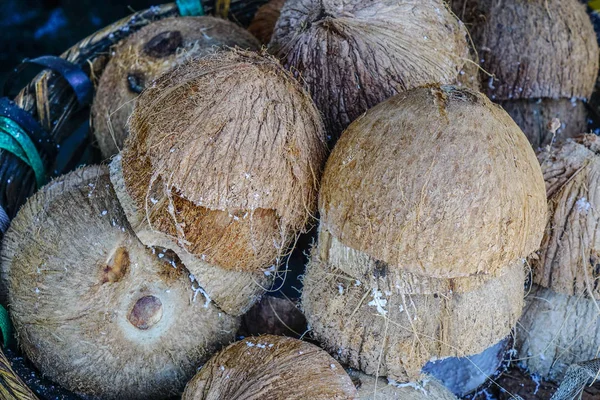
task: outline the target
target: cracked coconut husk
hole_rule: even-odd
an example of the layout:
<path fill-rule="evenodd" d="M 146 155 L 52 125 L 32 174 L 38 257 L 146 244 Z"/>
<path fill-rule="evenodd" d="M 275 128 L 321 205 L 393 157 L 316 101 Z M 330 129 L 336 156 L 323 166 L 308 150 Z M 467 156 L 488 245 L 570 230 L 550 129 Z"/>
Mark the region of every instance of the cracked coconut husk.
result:
<path fill-rule="evenodd" d="M 271 39 L 275 25 L 280 15 L 281 10 L 286 0 L 272 0 L 258 9 L 253 19 L 248 28 L 248 31 L 261 41 L 265 45 L 269 43 Z"/>
<path fill-rule="evenodd" d="M 133 110 L 135 100 L 144 89 L 152 84 L 154 80 L 167 71 L 189 59 L 204 56 L 224 47 L 237 47 L 254 50 L 259 48 L 259 43 L 244 29 L 227 20 L 204 16 L 202 17 L 168 18 L 149 24 L 115 47 L 112 57 L 101 77 L 91 112 L 93 131 L 103 156 L 108 158 L 118 153 L 123 146 L 128 133 L 126 123 Z"/>
<path fill-rule="evenodd" d="M 479 93 L 450 86 L 432 86 L 412 90 L 393 97 L 368 111 L 345 131 L 328 160 L 322 181 L 319 203 L 322 226 L 346 246 L 361 251 L 393 268 L 401 268 L 410 273 L 435 278 L 455 278 L 483 274 L 498 275 L 506 266 L 538 249 L 546 221 L 546 200 L 544 184 L 539 164 L 527 139 L 506 112 Z"/>
<path fill-rule="evenodd" d="M 517 100 L 512 100 L 500 101 L 499 103 L 504 109 L 513 119 L 526 135 L 533 148 L 536 149 L 565 140 L 579 135 L 587 130 L 587 111 L 584 103 L 580 100 L 562 99 L 521 99 Z M 560 122 L 560 126 L 554 133 L 551 126 L 552 122 L 556 117 Z"/>
<path fill-rule="evenodd" d="M 285 67 L 299 77 L 312 96 L 319 110 L 323 113 L 328 135 L 335 140 L 350 123 L 371 107 L 400 92 L 423 85 L 435 83 L 449 84 L 454 82 L 469 56 L 465 29 L 462 23 L 451 14 L 443 0 L 389 0 L 379 1 L 345 0 L 302 0 L 287 2 L 283 7 L 268 49 L 280 58 Z"/>
<path fill-rule="evenodd" d="M 395 399 L 400 400 L 456 400 L 456 398 L 446 387 L 433 377 L 426 375 L 421 375 L 416 381 L 407 383 L 400 383 L 380 377 L 376 378 L 353 369 L 348 369 L 347 372 L 357 388 L 360 400 L 391 400 Z"/>
<path fill-rule="evenodd" d="M 600 300 L 600 238 L 597 234 L 600 218 L 598 211 L 600 202 L 600 138 L 592 134 L 586 134 L 567 141 L 556 147 L 544 149 L 537 155 L 544 175 L 548 199 L 549 219 L 540 249 L 530 261 L 533 269 L 534 283 L 568 295 L 587 295 Z"/>
<path fill-rule="evenodd" d="M 482 73 L 481 77 L 485 93 L 494 100 L 545 98 L 589 98 L 593 90 L 598 70 L 599 51 L 593 26 L 586 12 L 585 5 L 576 0 L 453 0 L 452 7 L 456 14 L 468 26 L 479 55 L 482 68 L 496 78 L 492 79 L 489 75 Z"/>
<path fill-rule="evenodd" d="M 358 399 L 356 389 L 352 381 L 341 365 L 323 350 L 312 344 L 295 339 L 279 336 L 266 335 L 247 339 L 232 344 L 211 358 L 188 384 L 181 400 L 303 400 Z"/>
<path fill-rule="evenodd" d="M 410 295 L 391 290 L 359 284 L 356 279 L 333 267 L 319 257 L 318 248 L 313 253 L 305 274 L 302 301 L 304 312 L 315 337 L 342 363 L 371 375 L 384 376 L 402 383 L 418 379 L 421 369 L 428 361 L 448 357 L 461 357 L 480 353 L 508 335 L 520 316 L 523 305 L 523 286 L 524 278 L 523 261 L 518 261 L 505 268 L 501 275 L 466 293 L 448 293 L 421 295 Z"/>
<path fill-rule="evenodd" d="M 596 300 L 578 295 L 573 296 L 557 293 L 551 289 L 541 287 L 534 285 L 527 297 L 523 315 L 518 324 L 515 337 L 519 351 L 519 364 L 531 373 L 553 382 L 561 382 L 568 367 L 572 364 L 597 358 L 600 345 L 600 330 L 599 305 Z"/>
<path fill-rule="evenodd" d="M 131 229 L 113 191 L 106 167 L 91 166 L 56 179 L 35 193 L 17 214 L 3 240 L 1 269 L 8 283 L 11 316 L 21 345 L 28 357 L 42 373 L 69 390 L 94 398 L 117 399 L 148 399 L 163 398 L 179 392 L 195 372 L 197 365 L 203 362 L 222 346 L 233 339 L 240 320 L 226 314 L 200 295 L 198 299 L 185 267 L 173 259 L 161 258 L 140 243 Z"/>

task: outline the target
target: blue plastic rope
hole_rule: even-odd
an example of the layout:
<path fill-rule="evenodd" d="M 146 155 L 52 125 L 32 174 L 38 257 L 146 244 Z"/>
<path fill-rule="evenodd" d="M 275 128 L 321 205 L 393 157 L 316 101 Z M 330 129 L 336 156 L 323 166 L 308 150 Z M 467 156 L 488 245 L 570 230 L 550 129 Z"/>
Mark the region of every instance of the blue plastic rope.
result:
<path fill-rule="evenodd" d="M 11 323 L 8 312 L 6 310 L 1 304 L 0 306 L 0 332 L 2 336 L 2 340 L 0 343 L 2 347 L 6 347 L 11 344 L 12 338 L 12 328 Z"/>
<path fill-rule="evenodd" d="M 44 185 L 46 180 L 45 168 L 38 151 L 26 132 L 14 121 L 4 116 L 0 116 L 0 148 L 12 153 L 33 169 L 35 176 L 38 188 Z"/>
<path fill-rule="evenodd" d="M 200 16 L 204 15 L 204 12 L 201 0 L 176 0 L 177 5 L 181 16 Z"/>

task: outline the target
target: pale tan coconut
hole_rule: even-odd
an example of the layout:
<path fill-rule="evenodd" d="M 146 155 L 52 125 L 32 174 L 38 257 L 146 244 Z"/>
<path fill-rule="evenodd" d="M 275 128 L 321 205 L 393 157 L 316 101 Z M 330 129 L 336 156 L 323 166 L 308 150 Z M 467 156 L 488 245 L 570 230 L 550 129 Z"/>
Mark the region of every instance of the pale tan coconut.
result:
<path fill-rule="evenodd" d="M 550 216 L 540 250 L 536 254 L 530 261 L 534 272 L 534 282 L 541 286 L 550 288 L 557 292 L 569 295 L 587 295 L 600 300 L 600 289 L 598 285 L 600 278 L 600 238 L 597 232 L 600 221 L 600 138 L 592 134 L 588 134 L 571 139 L 560 145 L 545 149 L 538 154 L 546 184 L 549 212 Z"/>
<path fill-rule="evenodd" d="M 65 388 L 83 395 L 106 399 L 157 399 L 176 394 L 195 373 L 195 368 L 223 345 L 233 339 L 239 320 L 224 313 L 200 294 L 202 288 L 194 287 L 184 266 L 177 262 L 155 254 L 141 244 L 130 227 L 110 183 L 107 168 L 94 166 L 79 170 L 52 181 L 28 200 L 13 221 L 3 240 L 1 269 L 8 283 L 11 316 L 21 345 L 28 357 L 42 373 Z"/>
<path fill-rule="evenodd" d="M 421 375 L 416 381 L 407 383 L 400 383 L 380 377 L 376 379 L 374 376 L 367 375 L 359 371 L 352 369 L 346 370 L 357 388 L 360 400 L 391 400 L 395 399 L 402 400 L 456 400 L 456 397 L 442 384 L 433 377 L 425 375 Z"/>
<path fill-rule="evenodd" d="M 393 268 L 432 278 L 456 278 L 482 274 L 499 275 L 506 266 L 536 250 L 539 246 L 546 220 L 546 202 L 543 177 L 534 153 L 525 136 L 506 113 L 479 93 L 450 86 L 434 86 L 412 90 L 394 97 L 370 110 L 347 129 L 329 157 L 323 177 L 319 202 L 322 230 L 327 230 L 345 246 L 361 251 Z"/>
<path fill-rule="evenodd" d="M 221 19 L 205 16 L 200 17 L 169 18 L 148 24 L 115 47 L 110 61 L 102 74 L 91 110 L 92 125 L 94 134 L 103 156 L 108 158 L 118 153 L 123 146 L 128 133 L 126 123 L 133 110 L 135 101 L 141 92 L 162 74 L 191 58 L 203 56 L 224 47 L 237 47 L 254 50 L 259 49 L 259 44 L 247 31 L 231 22 Z"/>
<path fill-rule="evenodd" d="M 392 0 L 376 1 L 350 0 L 301 0 L 287 2 L 283 7 L 269 46 L 270 51 L 282 59 L 283 64 L 301 79 L 323 115 L 328 134 L 335 140 L 349 124 L 368 109 L 400 92 L 423 85 L 435 83 L 452 84 L 468 58 L 468 48 L 464 26 L 451 13 L 443 0 Z"/>
<path fill-rule="evenodd" d="M 271 39 L 275 25 L 280 15 L 281 10 L 286 0 L 271 0 L 259 8 L 258 9 L 253 19 L 248 28 L 248 31 L 261 41 L 264 44 L 268 44 Z"/>
<path fill-rule="evenodd" d="M 181 400 L 313 400 L 358 399 L 357 393 L 351 379 L 338 362 L 317 346 L 295 339 L 280 336 L 264 335 L 265 336 L 244 339 L 229 346 L 211 358 L 188 384 Z"/>
<path fill-rule="evenodd" d="M 526 305 L 522 317 L 517 326 L 516 339 L 519 363 L 531 373 L 554 382 L 561 382 L 568 367 L 572 364 L 586 361 L 597 358 L 600 345 L 600 308 L 596 300 L 584 297 L 580 295 L 573 296 L 557 293 L 551 289 L 535 286 L 526 298 Z"/>

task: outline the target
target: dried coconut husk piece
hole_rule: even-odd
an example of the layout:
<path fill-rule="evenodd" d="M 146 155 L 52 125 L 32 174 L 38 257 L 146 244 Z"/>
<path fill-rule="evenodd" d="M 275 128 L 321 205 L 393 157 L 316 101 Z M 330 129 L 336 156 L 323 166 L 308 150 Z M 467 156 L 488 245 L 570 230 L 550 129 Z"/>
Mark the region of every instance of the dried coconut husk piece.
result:
<path fill-rule="evenodd" d="M 380 261 L 414 274 L 438 278 L 455 278 L 481 274 L 498 275 L 506 265 L 535 251 L 539 246 L 546 220 L 546 199 L 542 174 L 534 153 L 527 139 L 506 112 L 479 93 L 450 86 L 431 86 L 412 90 L 393 97 L 368 111 L 345 131 L 328 160 L 323 177 L 319 203 L 322 226 L 346 246 L 363 252 Z"/>
<path fill-rule="evenodd" d="M 500 101 L 499 103 L 523 131 L 535 150 L 547 145 L 580 135 L 587 130 L 587 111 L 583 102 L 579 100 L 572 99 L 521 99 L 519 100 L 512 100 Z M 552 128 L 552 121 L 557 118 L 560 122 L 559 128 L 554 132 Z"/>
<path fill-rule="evenodd" d="M 376 1 L 350 0 L 302 0 L 287 2 L 283 7 L 269 46 L 270 51 L 278 56 L 286 67 L 300 78 L 323 114 L 328 134 L 335 140 L 350 123 L 371 107 L 400 92 L 423 85 L 435 83 L 452 84 L 469 56 L 464 26 L 451 14 L 443 0 L 392 0 Z"/>
<path fill-rule="evenodd" d="M 376 287 L 370 288 L 365 285 L 359 285 L 356 280 L 339 270 L 328 265 L 314 254 L 305 274 L 302 301 L 304 312 L 315 337 L 342 363 L 371 375 L 386 376 L 401 383 L 418 379 L 421 369 L 428 361 L 445 357 L 462 357 L 482 352 L 508 335 L 520 316 L 523 304 L 523 284 L 524 280 L 523 261 L 517 262 L 504 269 L 504 273 L 470 292 L 426 295 L 406 295 Z"/>
<path fill-rule="evenodd" d="M 272 0 L 258 8 L 258 9 L 253 19 L 247 30 L 262 42 L 260 43 L 267 44 L 270 42 L 276 23 L 280 15 L 281 10 L 286 0 Z"/>
<path fill-rule="evenodd" d="M 299 340 L 280 336 L 265 335 L 260 337 L 247 338 L 229 346 L 211 358 L 186 387 L 182 400 L 299 400 L 312 399 L 316 400 L 351 399 L 358 399 L 357 393 L 352 381 L 340 364 L 319 347 Z"/>
<path fill-rule="evenodd" d="M 538 154 L 546 184 L 550 217 L 542 243 L 536 257 L 532 257 L 531 262 L 534 273 L 534 283 L 568 295 L 585 295 L 600 299 L 600 238 L 597 233 L 600 223 L 600 138 L 592 134 L 587 134 L 567 141 L 555 147 L 545 149 Z"/>
<path fill-rule="evenodd" d="M 128 223 L 110 183 L 107 167 L 91 166 L 53 180 L 29 199 L 14 219 L 3 240 L 1 269 L 8 282 L 11 315 L 22 347 L 30 360 L 48 377 L 69 390 L 95 398 L 112 399 L 156 399 L 166 397 L 181 390 L 196 368 L 221 346 L 234 338 L 239 320 L 226 314 L 202 297 L 198 298 L 184 266 L 166 257 L 160 258 L 139 242 Z"/>
<path fill-rule="evenodd" d="M 108 158 L 118 153 L 123 147 L 128 131 L 126 126 L 127 120 L 133 111 L 135 100 L 144 89 L 152 84 L 153 80 L 174 67 L 189 59 L 203 56 L 224 47 L 237 47 L 254 50 L 259 48 L 259 43 L 244 29 L 226 20 L 205 16 L 200 17 L 169 18 L 155 22 L 144 27 L 116 47 L 113 55 L 101 77 L 91 111 L 93 131 L 103 156 Z"/>
<path fill-rule="evenodd" d="M 516 337 L 519 360 L 520 365 L 541 378 L 555 382 L 561 382 L 568 367 L 572 364 L 598 358 L 598 350 L 600 346 L 600 307 L 596 300 L 584 297 L 580 295 L 573 296 L 557 293 L 551 289 L 540 287 L 535 285 L 526 298 L 526 305 L 522 317 L 517 326 Z"/>

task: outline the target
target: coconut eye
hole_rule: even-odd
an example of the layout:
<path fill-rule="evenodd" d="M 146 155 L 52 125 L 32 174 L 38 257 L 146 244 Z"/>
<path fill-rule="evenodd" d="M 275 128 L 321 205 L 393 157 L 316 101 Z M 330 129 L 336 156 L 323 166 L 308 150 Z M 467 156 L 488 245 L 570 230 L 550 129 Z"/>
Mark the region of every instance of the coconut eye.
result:
<path fill-rule="evenodd" d="M 147 42 L 143 49 L 144 53 L 151 57 L 158 58 L 166 57 L 175 53 L 178 47 L 182 46 L 183 38 L 179 31 L 166 31 L 154 36 L 151 40 Z"/>
<path fill-rule="evenodd" d="M 157 324 L 162 319 L 163 311 L 162 301 L 154 296 L 146 296 L 137 300 L 128 317 L 128 319 L 132 325 L 141 330 L 146 330 Z"/>
<path fill-rule="evenodd" d="M 145 84 L 145 79 L 143 74 L 139 72 L 133 72 L 129 74 L 128 73 L 127 80 L 128 89 L 132 92 L 139 94 L 143 91 Z"/>
<path fill-rule="evenodd" d="M 123 247 L 119 247 L 115 252 L 103 270 L 102 283 L 114 283 L 120 281 L 127 272 L 130 264 L 130 260 L 128 251 Z"/>

